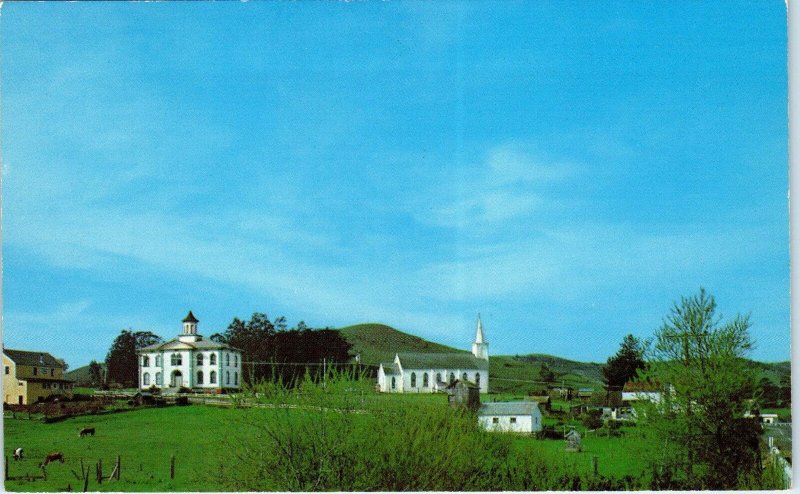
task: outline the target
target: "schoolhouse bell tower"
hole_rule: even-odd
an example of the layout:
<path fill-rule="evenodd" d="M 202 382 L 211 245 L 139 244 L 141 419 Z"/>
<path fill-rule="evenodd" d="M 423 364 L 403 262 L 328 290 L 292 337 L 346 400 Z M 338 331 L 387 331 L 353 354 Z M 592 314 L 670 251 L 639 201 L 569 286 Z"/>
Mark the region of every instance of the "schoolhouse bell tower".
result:
<path fill-rule="evenodd" d="M 197 332 L 197 325 L 199 321 L 196 318 L 190 310 L 187 316 L 183 320 L 183 330 L 178 339 L 183 342 L 191 342 L 198 341 L 203 338 Z"/>

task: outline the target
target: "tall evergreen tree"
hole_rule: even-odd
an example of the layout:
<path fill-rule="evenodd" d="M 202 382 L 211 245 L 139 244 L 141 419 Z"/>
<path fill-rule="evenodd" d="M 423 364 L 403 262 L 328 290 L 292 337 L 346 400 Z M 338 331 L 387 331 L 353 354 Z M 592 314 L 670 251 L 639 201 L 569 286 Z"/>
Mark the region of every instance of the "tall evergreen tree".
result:
<path fill-rule="evenodd" d="M 128 329 L 122 331 L 115 339 L 106 357 L 107 381 L 120 384 L 126 387 L 135 387 L 138 383 L 138 358 L 136 351 L 140 348 L 163 341 L 160 336 L 148 331 L 133 331 Z"/>
<path fill-rule="evenodd" d="M 602 369 L 603 381 L 607 391 L 620 391 L 625 383 L 636 377 L 638 371 L 646 369 L 646 363 L 644 359 L 644 349 L 640 340 L 629 333 L 623 340 L 617 353 L 608 359 L 606 364 Z"/>

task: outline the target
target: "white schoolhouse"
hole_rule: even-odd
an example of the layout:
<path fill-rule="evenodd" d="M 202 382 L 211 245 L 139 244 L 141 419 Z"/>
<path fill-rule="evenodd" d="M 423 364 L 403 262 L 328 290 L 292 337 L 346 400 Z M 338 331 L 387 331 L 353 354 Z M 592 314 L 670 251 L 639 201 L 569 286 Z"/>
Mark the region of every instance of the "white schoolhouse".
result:
<path fill-rule="evenodd" d="M 139 388 L 144 390 L 154 386 L 161 389 L 186 387 L 196 391 L 215 392 L 238 389 L 241 385 L 242 368 L 241 351 L 228 345 L 203 338 L 197 331 L 198 321 L 190 311 L 184 320 L 182 333 L 178 337 L 166 342 L 143 347 L 137 351 L 139 360 Z"/>
<path fill-rule="evenodd" d="M 488 393 L 489 366 L 488 343 L 485 339 L 481 320 L 478 316 L 475 341 L 472 345 L 472 354 L 466 353 L 396 353 L 393 363 L 381 363 L 378 370 L 378 387 L 381 392 L 430 393 L 443 390 L 457 380 L 475 385 L 483 393 Z"/>

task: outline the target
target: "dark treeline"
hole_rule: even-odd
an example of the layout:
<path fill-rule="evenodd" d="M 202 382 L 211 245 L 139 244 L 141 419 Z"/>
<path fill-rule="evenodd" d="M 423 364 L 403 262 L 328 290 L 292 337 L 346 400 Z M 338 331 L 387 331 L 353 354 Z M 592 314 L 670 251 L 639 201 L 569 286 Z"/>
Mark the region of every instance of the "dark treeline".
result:
<path fill-rule="evenodd" d="M 228 344 L 242 351 L 243 370 L 243 378 L 246 383 L 256 383 L 265 380 L 280 380 L 285 383 L 293 383 L 308 372 L 313 376 L 321 373 L 323 363 L 333 366 L 347 365 L 351 361 L 350 345 L 336 329 L 311 329 L 302 320 L 294 327 L 288 328 L 285 318 L 281 316 L 271 321 L 265 313 L 255 312 L 247 322 L 235 317 L 224 333 L 212 334 L 211 339 Z"/>

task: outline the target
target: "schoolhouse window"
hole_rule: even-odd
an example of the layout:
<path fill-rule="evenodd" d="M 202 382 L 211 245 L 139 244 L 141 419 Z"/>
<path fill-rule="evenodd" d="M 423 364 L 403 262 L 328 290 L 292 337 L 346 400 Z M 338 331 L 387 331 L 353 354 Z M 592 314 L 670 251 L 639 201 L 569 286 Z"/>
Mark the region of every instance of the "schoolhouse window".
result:
<path fill-rule="evenodd" d="M 160 367 L 162 364 L 162 360 L 161 355 L 157 355 L 155 358 L 155 366 Z"/>
<path fill-rule="evenodd" d="M 226 353 L 226 366 L 230 366 L 230 353 Z"/>
<path fill-rule="evenodd" d="M 238 355 L 234 355 L 234 367 L 238 366 Z"/>
<path fill-rule="evenodd" d="M 145 386 L 150 384 L 150 374 L 148 373 L 144 373 L 143 376 L 143 385 L 145 385 Z"/>
<path fill-rule="evenodd" d="M 216 365 L 216 354 L 212 353 L 209 360 L 210 365 Z"/>
<path fill-rule="evenodd" d="M 197 371 L 197 378 L 196 380 L 197 384 L 203 384 L 203 372 L 201 371 Z"/>
<path fill-rule="evenodd" d="M 230 372 L 228 371 L 226 371 L 226 384 L 229 385 L 230 383 Z"/>
<path fill-rule="evenodd" d="M 413 371 L 411 374 L 411 388 L 416 387 L 416 375 Z"/>
<path fill-rule="evenodd" d="M 429 376 L 427 372 L 423 374 L 423 387 L 429 387 Z"/>
<path fill-rule="evenodd" d="M 174 366 L 178 366 L 182 365 L 182 357 L 180 353 L 173 353 L 171 356 L 171 365 Z"/>
<path fill-rule="evenodd" d="M 162 385 L 163 384 L 162 375 L 159 371 L 158 373 L 157 371 L 155 379 L 155 383 L 158 385 Z"/>
<path fill-rule="evenodd" d="M 234 385 L 238 386 L 238 372 L 234 372 Z"/>
<path fill-rule="evenodd" d="M 216 384 L 217 380 L 217 375 L 216 371 L 211 371 L 210 374 L 210 384 Z M 212 356 L 213 358 L 213 355 Z"/>
<path fill-rule="evenodd" d="M 143 356 L 142 359 L 142 366 L 144 367 L 148 367 L 149 365 L 149 357 L 147 356 Z"/>
<path fill-rule="evenodd" d="M 203 364 L 203 355 L 202 353 L 198 353 L 196 359 L 196 365 L 198 366 L 202 366 Z"/>

